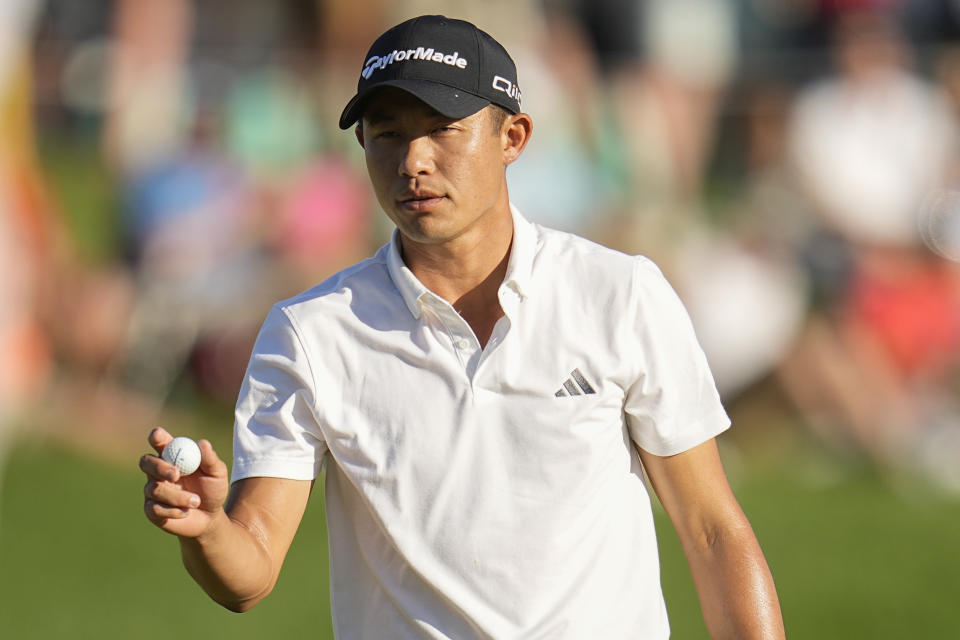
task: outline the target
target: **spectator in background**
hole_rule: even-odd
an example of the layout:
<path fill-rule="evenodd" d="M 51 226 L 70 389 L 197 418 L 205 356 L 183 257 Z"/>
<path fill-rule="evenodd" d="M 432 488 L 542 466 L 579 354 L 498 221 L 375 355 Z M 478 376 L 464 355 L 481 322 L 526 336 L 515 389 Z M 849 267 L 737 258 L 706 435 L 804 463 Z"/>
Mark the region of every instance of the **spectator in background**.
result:
<path fill-rule="evenodd" d="M 739 54 L 734 7 L 731 3 L 700 0 L 679 3 L 662 0 L 649 0 L 638 5 L 639 19 L 632 22 L 635 45 L 616 58 L 608 53 L 608 87 L 623 140 L 630 180 L 628 219 L 617 248 L 650 255 L 671 272 L 675 249 L 703 224 L 703 180 L 715 140 L 717 121 Z M 616 12 L 609 12 L 607 17 L 616 21 Z"/>
<path fill-rule="evenodd" d="M 718 223 L 714 202 L 707 201 L 706 176 L 718 136 L 718 123 L 742 54 L 735 2 L 676 2 L 651 1 L 635 4 L 635 18 L 611 33 L 622 33 L 627 26 L 636 30 L 631 40 L 615 37 L 603 46 L 619 46 L 619 56 L 608 50 L 603 58 L 624 141 L 631 186 L 627 231 L 612 243 L 628 251 L 654 255 L 673 279 L 685 302 L 724 399 L 733 399 L 772 370 L 795 335 L 802 318 L 803 284 L 787 255 L 768 250 L 744 229 Z M 611 22 L 622 17 L 610 10 L 605 14 Z M 604 14 L 591 7 L 593 17 Z"/>
<path fill-rule="evenodd" d="M 838 74 L 808 88 L 798 98 L 792 125 L 792 153 L 799 174 L 824 227 L 854 244 L 880 246 L 910 246 L 916 241 L 915 211 L 918 203 L 934 187 L 941 186 L 955 160 L 956 124 L 943 94 L 908 68 L 911 54 L 894 21 L 884 13 L 861 11 L 846 14 L 836 25 L 835 51 Z"/>
<path fill-rule="evenodd" d="M 37 8 L 32 0 L 18 0 L 0 5 L 0 139 L 3 143 L 0 147 L 0 355 L 0 483 L 3 479 L 8 443 L 22 411 L 36 401 L 48 383 L 52 367 L 50 341 L 44 326 L 42 308 L 45 289 L 49 289 L 49 280 L 54 244 L 54 232 L 48 215 L 46 195 L 35 155 L 34 130 L 31 109 L 31 67 L 26 48 Z"/>
<path fill-rule="evenodd" d="M 118 3 L 110 81 L 112 101 L 105 133 L 106 147 L 124 187 L 129 253 L 137 280 L 137 293 L 123 352 L 118 355 L 116 369 L 126 383 L 161 401 L 187 365 L 205 391 L 226 397 L 235 396 L 255 332 L 274 297 L 287 295 L 367 253 L 372 202 L 364 185 L 343 155 L 325 150 L 317 121 L 317 98 L 311 63 L 317 55 L 318 9 L 311 0 L 267 5 L 251 2 L 134 1 Z"/>
<path fill-rule="evenodd" d="M 787 390 L 825 437 L 857 447 L 883 464 L 905 460 L 921 448 L 928 427 L 941 421 L 944 380 L 960 356 L 960 285 L 956 266 L 929 252 L 918 235 L 918 211 L 956 168 L 957 123 L 942 92 L 909 70 L 910 50 L 890 15 L 876 10 L 852 10 L 840 15 L 836 24 L 834 49 L 837 71 L 833 76 L 804 90 L 797 99 L 790 125 L 790 153 L 804 192 L 816 214 L 818 230 L 807 245 L 806 255 L 814 288 L 817 311 L 794 354 L 782 367 Z"/>
<path fill-rule="evenodd" d="M 76 416 L 80 400 L 86 402 L 92 399 L 90 380 L 105 370 L 117 347 L 130 291 L 123 273 L 91 263 L 70 231 L 69 218 L 86 224 L 83 214 L 72 211 L 61 202 L 56 182 L 43 172 L 37 139 L 42 130 L 37 121 L 45 90 L 54 84 L 43 75 L 44 62 L 30 54 L 35 25 L 41 25 L 41 3 L 20 0 L 0 5 L 0 137 L 5 142 L 0 149 L 0 347 L 4 355 L 0 368 L 0 458 L 4 437 L 19 417 L 33 429 L 50 427 L 65 404 L 72 418 Z M 73 89 L 65 79 L 61 87 L 65 95 Z"/>

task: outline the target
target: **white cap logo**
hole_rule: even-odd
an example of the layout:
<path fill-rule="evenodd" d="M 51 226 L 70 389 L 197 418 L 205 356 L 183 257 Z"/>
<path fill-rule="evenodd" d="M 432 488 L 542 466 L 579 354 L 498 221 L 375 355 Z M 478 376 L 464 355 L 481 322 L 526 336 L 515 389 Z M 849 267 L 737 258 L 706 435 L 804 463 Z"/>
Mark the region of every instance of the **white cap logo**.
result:
<path fill-rule="evenodd" d="M 494 89 L 506 93 L 511 98 L 517 101 L 518 105 L 522 103 L 522 94 L 518 86 L 511 81 L 498 75 L 493 78 L 492 86 Z"/>
<path fill-rule="evenodd" d="M 401 50 L 395 50 L 384 56 L 372 56 L 365 64 L 361 74 L 364 79 L 369 80 L 373 73 L 380 69 L 384 69 L 395 62 L 401 62 L 407 60 L 422 60 L 444 64 L 462 69 L 466 68 L 468 62 L 456 52 L 449 54 L 437 51 L 432 48 L 421 47 L 415 49 Z"/>

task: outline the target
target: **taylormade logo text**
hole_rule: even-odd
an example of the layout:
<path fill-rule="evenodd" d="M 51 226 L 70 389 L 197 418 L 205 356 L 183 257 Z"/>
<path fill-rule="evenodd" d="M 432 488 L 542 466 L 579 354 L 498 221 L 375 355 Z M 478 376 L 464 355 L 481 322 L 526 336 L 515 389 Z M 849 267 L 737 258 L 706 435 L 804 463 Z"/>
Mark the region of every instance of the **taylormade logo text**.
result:
<path fill-rule="evenodd" d="M 369 79 L 376 70 L 383 69 L 395 62 L 402 62 L 406 60 L 422 60 L 441 63 L 461 69 L 465 69 L 468 63 L 466 59 L 459 57 L 458 52 L 451 54 L 446 54 L 436 51 L 432 48 L 417 47 L 416 49 L 400 50 L 395 50 L 384 56 L 372 56 L 365 64 L 361 74 L 364 79 Z"/>

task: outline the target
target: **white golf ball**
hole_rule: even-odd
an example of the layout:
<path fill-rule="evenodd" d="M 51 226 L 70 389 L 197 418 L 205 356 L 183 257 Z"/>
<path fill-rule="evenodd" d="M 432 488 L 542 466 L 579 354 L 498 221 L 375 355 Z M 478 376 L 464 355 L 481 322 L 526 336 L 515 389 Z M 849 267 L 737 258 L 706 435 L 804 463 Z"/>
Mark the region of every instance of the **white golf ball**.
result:
<path fill-rule="evenodd" d="M 196 442 L 187 437 L 180 436 L 175 438 L 163 449 L 162 458 L 169 463 L 178 468 L 182 475 L 188 475 L 196 471 L 200 464 L 201 456 L 201 452 L 199 447 Z"/>

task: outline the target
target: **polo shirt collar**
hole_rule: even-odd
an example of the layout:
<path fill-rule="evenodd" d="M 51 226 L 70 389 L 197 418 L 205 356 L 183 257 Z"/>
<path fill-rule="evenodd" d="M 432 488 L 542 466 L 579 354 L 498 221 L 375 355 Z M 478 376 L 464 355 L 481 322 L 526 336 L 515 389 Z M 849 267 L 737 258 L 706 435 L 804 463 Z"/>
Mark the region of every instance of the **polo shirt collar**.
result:
<path fill-rule="evenodd" d="M 514 226 L 514 231 L 510 256 L 504 281 L 500 288 L 502 304 L 504 302 L 503 293 L 505 287 L 514 292 L 522 301 L 529 293 L 530 279 L 537 242 L 535 226 L 526 219 L 512 203 L 510 207 Z M 439 299 L 439 297 L 424 286 L 406 265 L 401 256 L 399 230 L 395 229 L 387 249 L 386 263 L 390 276 L 412 315 L 419 319 L 422 312 L 422 304 L 429 298 Z"/>

